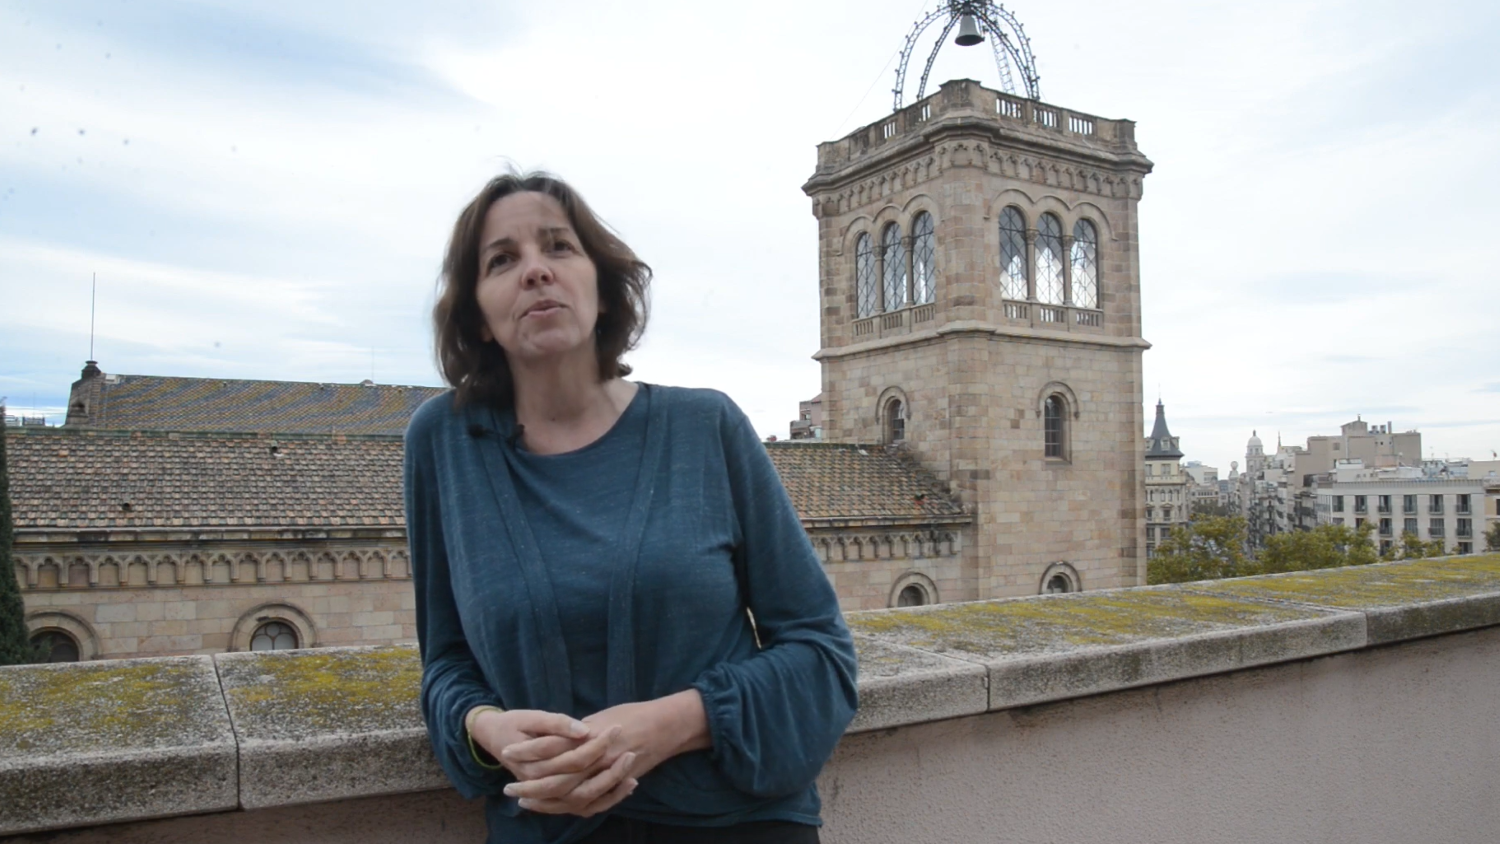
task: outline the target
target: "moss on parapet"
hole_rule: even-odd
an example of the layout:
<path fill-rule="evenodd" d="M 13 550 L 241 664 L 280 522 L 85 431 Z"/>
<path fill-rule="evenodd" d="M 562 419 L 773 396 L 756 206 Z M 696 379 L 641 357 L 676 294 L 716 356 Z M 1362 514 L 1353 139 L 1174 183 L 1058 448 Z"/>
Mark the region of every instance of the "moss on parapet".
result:
<path fill-rule="evenodd" d="M 848 616 L 853 631 L 925 650 L 987 656 L 1034 655 L 1171 638 L 1321 618 L 1326 615 L 1313 610 L 1192 592 L 1178 587 L 1156 587 L 1058 596 L 951 604 L 916 610 L 860 612 Z"/>
<path fill-rule="evenodd" d="M 1413 605 L 1500 593 L 1500 553 L 1409 561 L 1187 584 L 1187 588 L 1206 593 L 1244 598 L 1269 599 L 1342 609 L 1361 610 Z"/>
<path fill-rule="evenodd" d="M 228 724 L 212 664 L 207 657 L 181 657 L 0 668 L 0 759 L 9 756 L 43 756 L 62 753 L 115 752 L 201 745 L 228 739 Z"/>
<path fill-rule="evenodd" d="M 404 729 L 422 729 L 423 723 L 418 702 L 422 669 L 417 649 L 409 646 L 379 647 L 222 655 L 216 660 L 236 733 L 245 740 L 283 740 L 353 732 L 363 733 Z"/>

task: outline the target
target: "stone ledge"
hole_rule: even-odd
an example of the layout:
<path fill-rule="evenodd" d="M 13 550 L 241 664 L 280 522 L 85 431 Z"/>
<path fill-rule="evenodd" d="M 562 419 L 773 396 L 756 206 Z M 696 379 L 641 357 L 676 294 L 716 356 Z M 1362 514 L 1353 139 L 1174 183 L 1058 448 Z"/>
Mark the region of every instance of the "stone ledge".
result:
<path fill-rule="evenodd" d="M 261 653 L 222 654 L 215 659 L 240 751 L 240 806 L 250 809 L 442 788 L 448 784 L 430 751 L 418 701 L 422 668 L 414 646 L 381 646 Z"/>
<path fill-rule="evenodd" d="M 859 667 L 860 708 L 847 732 L 855 733 L 982 713 L 988 708 L 988 680 L 983 666 L 881 641 L 856 633 L 854 640 Z"/>
<path fill-rule="evenodd" d="M 1301 606 L 1329 608 L 1363 613 L 1366 617 L 1369 644 L 1376 645 L 1500 624 L 1500 553 L 1387 563 L 1311 572 L 1299 572 L 1185 585 L 1197 592 Z"/>
<path fill-rule="evenodd" d="M 443 788 L 446 784 L 428 748 L 419 709 L 420 664 L 414 647 L 388 646 L 113 661 L 0 669 L 0 835 L 184 814 L 291 805 Z M 860 662 L 862 707 L 849 732 L 875 731 L 1203 676 L 1500 624 L 1500 555 L 1485 555 L 1202 583 L 852 613 L 848 616 Z"/>
<path fill-rule="evenodd" d="M 238 804 L 237 749 L 211 658 L 198 656 L 0 668 L 0 836 L 31 831 L 234 809 Z"/>
<path fill-rule="evenodd" d="M 965 603 L 906 610 L 884 610 L 849 614 L 849 624 L 857 633 L 881 641 L 982 666 L 988 671 L 988 708 L 993 711 L 1356 649 L 1365 645 L 1365 618 L 1359 613 L 1330 611 L 1191 592 L 1175 585 Z M 933 719 L 912 711 L 906 723 Z"/>

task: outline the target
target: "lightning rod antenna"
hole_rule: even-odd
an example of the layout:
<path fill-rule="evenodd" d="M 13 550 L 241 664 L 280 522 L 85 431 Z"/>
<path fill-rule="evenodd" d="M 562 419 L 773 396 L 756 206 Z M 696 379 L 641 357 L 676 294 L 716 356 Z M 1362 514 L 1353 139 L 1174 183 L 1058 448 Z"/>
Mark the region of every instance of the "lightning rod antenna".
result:
<path fill-rule="evenodd" d="M 88 360 L 95 360 L 94 353 L 95 321 L 96 292 L 97 288 L 97 273 L 93 273 L 91 284 L 91 304 L 90 327 L 90 348 Z"/>

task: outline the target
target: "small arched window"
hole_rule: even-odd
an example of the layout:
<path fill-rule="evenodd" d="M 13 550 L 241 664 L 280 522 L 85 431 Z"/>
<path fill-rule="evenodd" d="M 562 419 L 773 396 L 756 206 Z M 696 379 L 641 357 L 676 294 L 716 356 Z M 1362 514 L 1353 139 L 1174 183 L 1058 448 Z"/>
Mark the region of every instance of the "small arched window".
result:
<path fill-rule="evenodd" d="M 254 632 L 251 638 L 250 651 L 285 650 L 294 649 L 299 646 L 296 631 L 291 625 L 278 621 L 263 623 Z"/>
<path fill-rule="evenodd" d="M 77 641 L 66 632 L 55 629 L 47 629 L 36 632 L 30 639 L 40 661 L 48 663 L 79 662 L 80 658 L 80 649 Z"/>
<path fill-rule="evenodd" d="M 1065 575 L 1061 574 L 1056 574 L 1049 579 L 1045 587 L 1045 592 L 1049 594 L 1055 594 L 1068 593 L 1072 591 L 1071 584 Z"/>
<path fill-rule="evenodd" d="M 1061 396 L 1054 394 L 1047 398 L 1044 405 L 1044 455 L 1048 458 L 1065 458 L 1065 430 L 1066 418 L 1064 401 Z"/>
<path fill-rule="evenodd" d="M 1097 256 L 1098 242 L 1096 229 L 1089 220 L 1079 219 L 1074 226 L 1071 256 L 1072 302 L 1076 307 L 1093 309 L 1098 307 L 1098 287 Z"/>
<path fill-rule="evenodd" d="M 862 318 L 874 315 L 878 311 L 879 291 L 877 277 L 875 256 L 871 239 L 867 233 L 861 233 L 856 242 L 856 292 L 858 317 Z"/>
<path fill-rule="evenodd" d="M 893 444 L 903 441 L 905 437 L 905 426 L 906 410 L 902 401 L 896 398 L 892 398 L 886 403 L 884 416 L 886 443 Z"/>
<path fill-rule="evenodd" d="M 882 257 L 884 277 L 884 310 L 888 312 L 900 309 L 906 305 L 907 269 L 900 227 L 895 223 L 890 223 L 884 229 L 882 235 Z"/>
<path fill-rule="evenodd" d="M 926 605 L 928 602 L 927 596 L 922 588 L 914 583 L 903 588 L 898 595 L 897 604 L 898 607 L 913 607 Z"/>
<path fill-rule="evenodd" d="M 1036 247 L 1036 298 L 1044 304 L 1062 304 L 1064 300 L 1063 255 L 1061 233 L 1061 223 L 1055 215 L 1043 213 L 1038 220 Z"/>
<path fill-rule="evenodd" d="M 934 225 L 931 215 L 925 212 L 917 213 L 913 221 L 913 304 L 922 304 L 935 301 L 935 242 Z"/>
<path fill-rule="evenodd" d="M 1025 243 L 1025 222 L 1021 211 L 1014 206 L 1007 206 L 1000 215 L 1001 261 L 1000 269 L 1002 294 L 1005 299 L 1027 300 L 1026 248 Z"/>

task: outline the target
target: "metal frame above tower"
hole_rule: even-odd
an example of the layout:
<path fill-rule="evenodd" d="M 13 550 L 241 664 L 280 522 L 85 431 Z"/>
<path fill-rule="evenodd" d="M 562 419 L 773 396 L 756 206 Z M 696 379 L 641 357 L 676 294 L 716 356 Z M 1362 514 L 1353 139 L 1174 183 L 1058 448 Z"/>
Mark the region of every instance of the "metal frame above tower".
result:
<path fill-rule="evenodd" d="M 987 0 L 948 0 L 915 23 L 900 53 L 894 95 L 894 111 L 901 110 L 908 66 L 919 38 L 934 22 L 946 16 L 947 20 L 924 66 L 915 99 L 923 99 L 931 70 L 938 53 L 955 26 L 960 26 L 959 42 L 963 47 L 979 43 L 979 32 L 989 36 L 1002 86 L 1006 93 L 1019 96 L 1012 71 L 1013 64 L 1023 80 L 1026 98 L 1040 100 L 1039 79 L 1029 41 L 1019 20 L 1001 5 Z"/>

